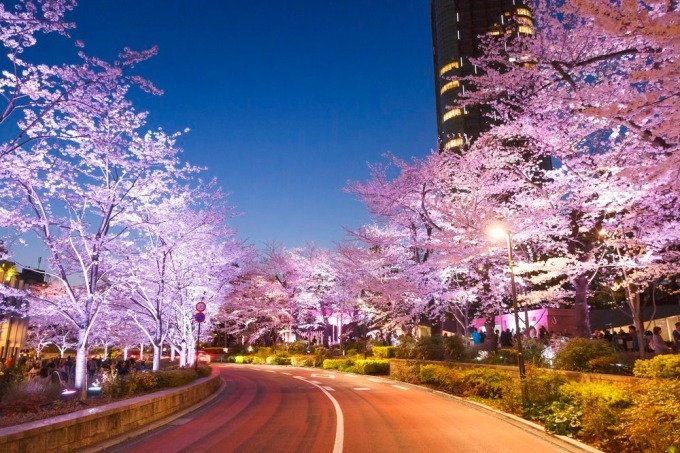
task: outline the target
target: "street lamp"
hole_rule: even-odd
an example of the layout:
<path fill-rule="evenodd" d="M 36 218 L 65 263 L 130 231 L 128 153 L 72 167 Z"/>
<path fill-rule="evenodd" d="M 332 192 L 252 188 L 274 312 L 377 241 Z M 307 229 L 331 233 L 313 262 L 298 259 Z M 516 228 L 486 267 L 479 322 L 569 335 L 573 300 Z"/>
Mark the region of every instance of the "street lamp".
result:
<path fill-rule="evenodd" d="M 520 329 L 515 279 L 514 270 L 514 265 L 512 247 L 512 233 L 508 230 L 497 226 L 490 231 L 491 236 L 498 239 L 505 238 L 507 242 L 508 257 L 509 263 L 511 283 L 511 290 L 513 305 L 513 309 L 515 321 L 517 351 L 518 353 L 518 364 L 521 388 L 522 406 L 526 407 L 527 394 L 526 393 L 526 374 L 522 343 L 522 337 Z"/>

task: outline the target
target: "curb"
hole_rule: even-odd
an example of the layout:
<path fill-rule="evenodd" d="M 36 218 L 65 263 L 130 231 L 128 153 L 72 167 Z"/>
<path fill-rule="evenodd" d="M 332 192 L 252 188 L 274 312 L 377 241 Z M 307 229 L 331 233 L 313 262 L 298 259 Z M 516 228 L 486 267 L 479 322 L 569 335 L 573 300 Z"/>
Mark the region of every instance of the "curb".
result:
<path fill-rule="evenodd" d="M 168 424 L 181 417 L 200 408 L 209 403 L 223 393 L 227 386 L 225 381 L 221 378 L 221 383 L 219 388 L 209 396 L 190 407 L 163 419 L 158 420 L 133 431 L 121 435 L 107 440 L 98 444 L 78 450 L 85 453 L 90 453 L 99 452 L 115 446 L 119 444 L 142 435 Z"/>

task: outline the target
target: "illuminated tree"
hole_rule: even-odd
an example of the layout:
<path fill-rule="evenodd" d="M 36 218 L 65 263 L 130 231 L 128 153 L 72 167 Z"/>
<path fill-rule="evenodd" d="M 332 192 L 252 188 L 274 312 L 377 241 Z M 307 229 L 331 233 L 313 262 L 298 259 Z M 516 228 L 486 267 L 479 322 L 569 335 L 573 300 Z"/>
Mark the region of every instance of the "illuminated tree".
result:
<path fill-rule="evenodd" d="M 511 221 L 521 243 L 531 244 L 532 253 L 544 257 L 525 270 L 545 284 L 552 281 L 553 292 L 538 293 L 543 297 L 560 296 L 565 278 L 571 287 L 573 301 L 581 319 L 579 335 L 589 335 L 587 299 L 591 282 L 612 261 L 604 261 L 601 232 L 604 227 L 638 243 L 620 251 L 633 252 L 626 260 L 615 259 L 621 267 L 634 265 L 638 278 L 628 298 L 633 313 L 640 313 L 636 295 L 662 273 L 668 275 L 679 271 L 671 256 L 677 240 L 678 166 L 678 110 L 671 107 L 680 92 L 675 71 L 678 54 L 678 13 L 670 2 L 597 2 L 538 2 L 534 9 L 537 27 L 535 36 L 487 37 L 484 56 L 473 61 L 481 69 L 477 77 L 468 77 L 467 103 L 485 103 L 503 123 L 478 140 L 464 155 L 509 178 L 524 174 L 512 191 L 514 210 L 523 214 Z M 526 155 L 553 159 L 554 171 L 536 169 Z"/>
<path fill-rule="evenodd" d="M 229 290 L 229 281 L 237 276 L 247 249 L 235 239 L 235 234 L 226 227 L 225 221 L 230 212 L 220 192 L 211 186 L 206 187 L 188 188 L 155 205 L 145 205 L 139 212 L 138 225 L 134 228 L 138 233 L 135 242 L 137 246 L 129 256 L 130 266 L 122 277 L 125 283 L 121 293 L 127 312 L 139 329 L 143 331 L 153 347 L 153 371 L 159 370 L 162 346 L 169 332 L 173 311 L 178 307 L 174 304 L 185 296 L 182 292 L 191 286 L 204 288 L 205 297 L 217 300 Z"/>

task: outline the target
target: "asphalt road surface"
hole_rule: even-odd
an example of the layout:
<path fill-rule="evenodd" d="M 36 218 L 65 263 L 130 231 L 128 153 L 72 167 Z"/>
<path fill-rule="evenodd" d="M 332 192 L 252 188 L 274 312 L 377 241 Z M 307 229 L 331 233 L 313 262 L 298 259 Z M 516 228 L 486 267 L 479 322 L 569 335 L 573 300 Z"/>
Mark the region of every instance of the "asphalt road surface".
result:
<path fill-rule="evenodd" d="M 131 453 L 210 452 L 378 452 L 382 453 L 399 452 L 524 452 L 528 453 L 578 451 L 545 435 L 510 424 L 502 418 L 420 389 L 385 379 L 303 368 L 244 365 L 226 365 L 218 368 L 226 384 L 225 389 L 208 404 L 157 429 L 106 451 Z"/>

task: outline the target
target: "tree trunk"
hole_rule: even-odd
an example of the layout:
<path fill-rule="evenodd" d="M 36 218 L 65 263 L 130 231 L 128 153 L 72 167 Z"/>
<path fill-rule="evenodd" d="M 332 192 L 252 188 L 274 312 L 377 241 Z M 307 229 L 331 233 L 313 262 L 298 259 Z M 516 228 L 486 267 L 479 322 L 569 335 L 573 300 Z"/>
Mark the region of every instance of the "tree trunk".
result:
<path fill-rule="evenodd" d="M 159 371 L 160 367 L 160 362 L 162 347 L 154 343 L 152 343 L 153 351 L 153 361 L 152 370 L 155 372 Z"/>
<path fill-rule="evenodd" d="M 636 329 L 636 334 L 638 341 L 639 355 L 642 359 L 646 358 L 646 354 L 644 340 L 644 324 L 642 320 L 640 294 L 632 289 L 628 287 L 628 301 L 633 319 L 633 324 Z"/>
<path fill-rule="evenodd" d="M 87 369 L 86 365 L 87 359 L 87 349 L 83 343 L 83 342 L 79 341 L 79 345 L 76 351 L 75 378 L 75 387 L 80 393 L 80 398 L 84 401 L 87 397 L 87 383 L 86 378 Z M 83 328 L 79 333 L 79 338 L 83 338 L 86 334 Z"/>
<path fill-rule="evenodd" d="M 573 282 L 574 288 L 574 297 L 575 325 L 576 332 L 573 333 L 578 337 L 590 338 L 591 332 L 589 316 L 588 295 L 588 278 L 584 273 L 575 278 Z"/>

